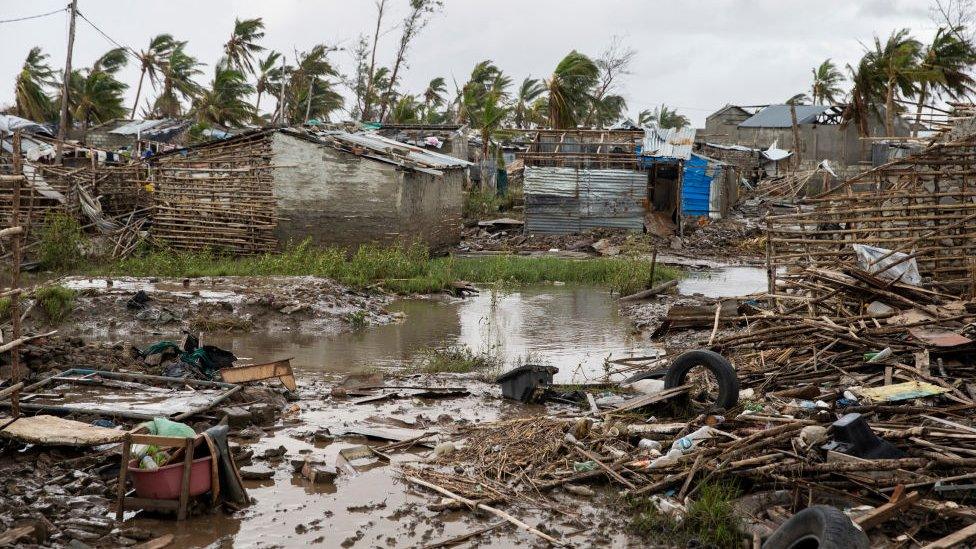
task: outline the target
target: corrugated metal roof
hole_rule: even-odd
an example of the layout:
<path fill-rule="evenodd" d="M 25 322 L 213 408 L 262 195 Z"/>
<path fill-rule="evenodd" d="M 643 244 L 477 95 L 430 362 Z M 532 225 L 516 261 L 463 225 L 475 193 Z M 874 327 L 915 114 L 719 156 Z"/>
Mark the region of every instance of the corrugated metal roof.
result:
<path fill-rule="evenodd" d="M 780 105 L 768 105 L 749 118 L 739 124 L 739 127 L 783 128 L 792 127 L 792 118 L 790 106 L 784 104 Z M 816 118 L 831 107 L 821 105 L 796 105 L 797 124 L 806 124 L 815 122 Z"/>
<path fill-rule="evenodd" d="M 628 170 L 585 170 L 572 168 L 527 166 L 525 170 L 523 189 L 525 198 L 526 232 L 538 234 L 568 234 L 599 227 L 612 227 L 638 231 L 643 230 L 647 189 L 647 173 Z"/>
<path fill-rule="evenodd" d="M 175 118 L 165 118 L 167 119 L 145 120 L 136 120 L 120 121 L 120 125 L 105 132 L 113 135 L 136 136 L 149 140 L 155 140 L 168 138 L 185 130 L 190 124 L 190 120 Z"/>
<path fill-rule="evenodd" d="M 313 132 L 307 134 L 293 130 L 282 130 L 286 133 L 300 137 L 307 136 L 327 144 L 331 141 L 335 144 L 344 147 L 360 147 L 371 152 L 374 159 L 385 161 L 415 169 L 429 168 L 435 170 L 454 168 L 466 168 L 474 164 L 461 159 L 384 137 L 375 133 L 350 133 L 336 130 Z"/>
<path fill-rule="evenodd" d="M 679 159 L 686 160 L 690 157 L 695 139 L 695 129 L 690 127 L 680 129 L 668 128 L 669 129 L 646 128 L 643 147 L 641 152 L 642 156 Z"/>

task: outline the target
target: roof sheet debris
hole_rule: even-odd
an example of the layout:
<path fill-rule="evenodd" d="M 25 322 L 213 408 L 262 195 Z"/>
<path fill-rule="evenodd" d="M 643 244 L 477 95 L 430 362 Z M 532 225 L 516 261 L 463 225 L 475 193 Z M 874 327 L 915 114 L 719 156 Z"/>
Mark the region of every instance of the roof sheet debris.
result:
<path fill-rule="evenodd" d="M 695 129 L 688 127 L 680 129 L 668 128 L 669 129 L 649 128 L 645 129 L 645 136 L 641 155 L 645 156 L 671 158 L 686 160 L 690 158 L 695 137 Z"/>
<path fill-rule="evenodd" d="M 108 134 L 138 137 L 147 140 L 160 140 L 165 141 L 186 130 L 192 122 L 188 119 L 170 118 L 151 120 L 125 120 L 115 121 L 116 127 L 107 130 Z M 108 123 L 109 128 L 114 123 Z"/>

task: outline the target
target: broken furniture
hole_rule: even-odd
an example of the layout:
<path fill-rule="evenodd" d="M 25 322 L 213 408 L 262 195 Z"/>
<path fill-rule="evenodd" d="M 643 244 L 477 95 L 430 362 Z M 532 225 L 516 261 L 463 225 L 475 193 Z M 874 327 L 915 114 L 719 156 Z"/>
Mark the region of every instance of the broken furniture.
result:
<path fill-rule="evenodd" d="M 24 388 L 22 393 L 20 407 L 24 410 L 63 414 L 74 413 L 146 420 L 163 417 L 176 421 L 180 421 L 193 415 L 207 411 L 240 390 L 241 386 L 229 383 L 138 374 L 81 369 L 70 369 Z"/>
<path fill-rule="evenodd" d="M 116 520 L 122 521 L 124 511 L 128 509 L 146 509 L 160 511 L 176 511 L 178 520 L 186 520 L 189 497 L 205 493 L 211 489 L 212 456 L 193 460 L 193 450 L 196 445 L 203 441 L 203 437 L 168 437 L 142 434 L 126 433 L 123 440 L 122 457 L 122 465 L 119 472 Z M 182 463 L 167 465 L 152 471 L 143 471 L 138 469 L 138 463 L 131 459 L 131 444 L 152 445 L 161 448 L 180 448 L 184 451 Z M 131 474 L 136 496 L 128 495 L 126 484 L 127 474 Z"/>
<path fill-rule="evenodd" d="M 501 385 L 503 396 L 526 403 L 535 402 L 541 402 L 544 398 L 545 394 L 550 388 L 553 381 L 553 376 L 559 369 L 552 366 L 536 365 L 525 365 L 504 373 L 497 377 L 495 382 Z"/>
<path fill-rule="evenodd" d="M 291 357 L 272 362 L 245 366 L 238 366 L 220 369 L 220 377 L 224 382 L 236 384 L 277 378 L 288 390 L 293 392 L 297 390 L 297 385 L 290 362 Z"/>

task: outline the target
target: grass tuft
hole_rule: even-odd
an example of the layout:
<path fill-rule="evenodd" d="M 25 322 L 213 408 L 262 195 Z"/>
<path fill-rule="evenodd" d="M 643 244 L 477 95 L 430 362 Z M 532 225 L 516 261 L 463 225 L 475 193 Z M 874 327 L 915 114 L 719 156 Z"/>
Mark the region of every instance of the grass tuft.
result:
<path fill-rule="evenodd" d="M 0 300 L 0 321 L 4 321 L 7 320 L 10 314 L 11 304 L 12 302 L 10 297 L 2 297 Z"/>
<path fill-rule="evenodd" d="M 57 324 L 66 319 L 72 310 L 77 296 L 77 291 L 60 286 L 49 286 L 35 290 L 34 295 L 41 310 L 48 321 L 53 324 Z"/>
<path fill-rule="evenodd" d="M 648 498 L 636 498 L 629 502 L 635 514 L 631 526 L 634 532 L 657 542 L 673 546 L 692 546 L 739 547 L 744 538 L 741 529 L 741 521 L 734 513 L 733 500 L 739 496 L 739 490 L 734 484 L 707 482 L 700 487 L 693 502 L 689 504 L 684 520 L 678 521 L 658 511 Z"/>
<path fill-rule="evenodd" d="M 486 377 L 496 377 L 501 371 L 504 362 L 498 357 L 485 353 L 476 353 L 466 346 L 457 346 L 444 349 L 431 349 L 426 352 L 419 362 L 418 371 L 426 373 L 468 373 L 477 372 Z"/>

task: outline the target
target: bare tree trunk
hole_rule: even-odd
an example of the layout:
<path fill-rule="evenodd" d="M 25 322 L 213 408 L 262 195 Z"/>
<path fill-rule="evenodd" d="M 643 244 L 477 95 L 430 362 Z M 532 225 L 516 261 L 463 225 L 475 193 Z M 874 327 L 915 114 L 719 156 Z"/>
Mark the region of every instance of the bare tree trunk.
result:
<path fill-rule="evenodd" d="M 259 109 L 261 98 L 261 97 L 263 90 L 258 90 L 257 95 L 255 106 L 255 112 L 258 117 L 260 117 L 260 113 Z"/>
<path fill-rule="evenodd" d="M 380 123 L 384 121 L 389 106 L 395 99 L 393 92 L 394 87 L 395 87 L 399 69 L 402 63 L 406 49 L 406 42 L 401 40 L 401 44 L 393 67 L 389 84 L 385 96 L 382 98 L 379 119 Z"/>
<path fill-rule="evenodd" d="M 887 93 L 886 97 L 885 128 L 887 137 L 894 137 L 894 89 L 895 85 L 894 78 L 889 77 Z"/>
<path fill-rule="evenodd" d="M 131 113 L 129 118 L 136 119 L 136 111 L 139 99 L 141 94 L 141 90 L 143 83 L 144 78 L 146 71 L 146 67 L 143 65 L 137 87 L 137 90 Z"/>
<path fill-rule="evenodd" d="M 925 100 L 927 95 L 926 86 L 923 84 L 919 90 L 914 127 L 912 129 L 912 136 L 917 137 L 921 123 L 921 119 Z"/>
<path fill-rule="evenodd" d="M 381 24 L 386 0 L 379 0 L 376 5 L 378 11 L 370 62 L 367 87 L 364 100 L 363 109 L 361 116 L 364 120 L 368 116 L 371 106 L 370 102 L 373 91 L 376 53 Z"/>

